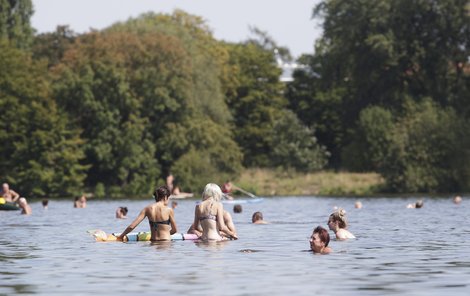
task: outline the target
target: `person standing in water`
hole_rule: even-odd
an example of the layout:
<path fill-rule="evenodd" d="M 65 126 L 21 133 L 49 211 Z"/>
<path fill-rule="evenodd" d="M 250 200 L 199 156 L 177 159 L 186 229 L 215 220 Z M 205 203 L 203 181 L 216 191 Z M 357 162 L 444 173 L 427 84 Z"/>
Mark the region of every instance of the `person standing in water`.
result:
<path fill-rule="evenodd" d="M 195 213 L 193 225 L 194 229 L 200 225 L 202 229 L 201 239 L 207 241 L 213 240 L 218 241 L 223 240 L 221 233 L 226 237 L 234 239 L 238 239 L 236 233 L 228 228 L 224 221 L 224 211 L 222 203 L 220 201 L 223 193 L 218 185 L 213 183 L 210 183 L 205 186 L 202 197 L 202 202 L 195 207 Z"/>
<path fill-rule="evenodd" d="M 335 234 L 337 239 L 339 240 L 343 240 L 355 238 L 355 237 L 352 233 L 347 230 L 346 229 L 348 225 L 347 223 L 346 216 L 346 212 L 345 210 L 340 208 L 336 211 L 330 215 L 328 222 L 329 229 L 333 231 Z"/>
<path fill-rule="evenodd" d="M 169 188 L 166 186 L 161 186 L 154 192 L 155 203 L 147 206 L 142 210 L 138 216 L 125 230 L 117 239 L 121 241 L 126 240 L 126 235 L 136 228 L 143 220 L 146 216 L 148 218 L 152 241 L 167 241 L 171 240 L 171 235 L 177 232 L 177 227 L 174 216 L 174 210 L 168 207 L 169 199 L 171 194 Z"/>

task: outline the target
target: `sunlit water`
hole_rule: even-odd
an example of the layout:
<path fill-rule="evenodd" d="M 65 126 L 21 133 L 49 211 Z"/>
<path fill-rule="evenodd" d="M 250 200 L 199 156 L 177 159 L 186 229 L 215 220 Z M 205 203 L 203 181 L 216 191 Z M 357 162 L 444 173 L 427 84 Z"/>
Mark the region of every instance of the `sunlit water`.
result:
<path fill-rule="evenodd" d="M 422 209 L 405 209 L 406 205 L 417 198 L 362 198 L 363 209 L 353 209 L 354 198 L 293 197 L 279 198 L 266 198 L 263 203 L 243 205 L 242 214 L 232 214 L 240 239 L 236 241 L 209 244 L 181 241 L 166 243 L 137 242 L 131 243 L 97 243 L 85 232 L 90 229 L 102 229 L 108 232 L 121 232 L 149 201 L 89 201 L 86 209 L 74 209 L 71 201 L 50 201 L 49 210 L 43 210 L 40 203 L 32 203 L 33 212 L 32 216 L 23 216 L 16 212 L 0 211 L 1 232 L 0 241 L 0 295 L 24 294 L 61 295 L 74 295 L 91 294 L 108 295 L 120 293 L 147 295 L 350 295 L 468 295 L 470 290 L 470 227 L 468 215 L 470 199 L 465 197 L 461 205 L 454 205 L 450 198 L 428 198 Z M 329 255 L 315 255 L 309 252 L 308 238 L 316 225 L 325 225 L 335 205 L 346 209 L 350 224 L 349 230 L 357 236 L 357 240 L 343 241 L 331 240 L 330 245 L 334 252 Z M 180 201 L 175 213 L 179 231 L 186 231 L 193 219 L 195 200 Z M 250 223 L 252 212 L 261 210 L 270 225 L 254 225 Z M 128 206 L 130 219 L 116 220 L 114 214 L 117 206 Z M 145 219 L 136 230 L 148 231 L 148 223 Z M 231 204 L 224 207 L 233 213 Z"/>

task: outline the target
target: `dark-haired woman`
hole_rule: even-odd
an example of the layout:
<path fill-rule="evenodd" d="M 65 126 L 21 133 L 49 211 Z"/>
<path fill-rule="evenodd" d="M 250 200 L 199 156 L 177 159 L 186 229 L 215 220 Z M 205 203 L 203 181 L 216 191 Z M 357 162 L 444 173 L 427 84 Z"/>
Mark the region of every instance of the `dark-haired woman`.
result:
<path fill-rule="evenodd" d="M 321 254 L 328 254 L 332 252 L 332 249 L 328 246 L 330 239 L 328 231 L 324 228 L 320 226 L 317 226 L 313 231 L 313 232 L 309 240 L 311 249 L 314 253 Z"/>
<path fill-rule="evenodd" d="M 138 216 L 126 229 L 118 238 L 118 240 L 126 240 L 126 235 L 136 228 L 146 216 L 148 218 L 151 234 L 151 241 L 162 241 L 171 240 L 171 235 L 177 232 L 177 227 L 175 222 L 173 209 L 168 208 L 169 197 L 171 194 L 169 188 L 166 186 L 161 186 L 155 191 L 154 196 L 156 202 L 145 207 Z"/>

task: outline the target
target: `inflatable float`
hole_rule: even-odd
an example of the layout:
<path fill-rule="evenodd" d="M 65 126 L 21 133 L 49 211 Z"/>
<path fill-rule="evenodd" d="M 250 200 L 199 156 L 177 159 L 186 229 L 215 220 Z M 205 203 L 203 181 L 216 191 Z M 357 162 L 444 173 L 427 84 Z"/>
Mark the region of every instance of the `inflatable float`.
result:
<path fill-rule="evenodd" d="M 14 210 L 20 210 L 20 208 L 14 203 L 4 201 L 6 200 L 2 197 L 0 197 L 0 210 L 6 210 L 4 211 Z"/>
<path fill-rule="evenodd" d="M 107 234 L 102 230 L 91 230 L 87 231 L 94 237 L 96 241 L 101 242 L 108 242 L 117 241 L 117 237 L 119 237 L 121 233 L 115 233 Z M 128 241 L 150 241 L 151 236 L 150 232 L 133 232 L 126 235 Z M 176 233 L 171 236 L 171 240 L 198 240 L 198 236 L 194 234 Z"/>

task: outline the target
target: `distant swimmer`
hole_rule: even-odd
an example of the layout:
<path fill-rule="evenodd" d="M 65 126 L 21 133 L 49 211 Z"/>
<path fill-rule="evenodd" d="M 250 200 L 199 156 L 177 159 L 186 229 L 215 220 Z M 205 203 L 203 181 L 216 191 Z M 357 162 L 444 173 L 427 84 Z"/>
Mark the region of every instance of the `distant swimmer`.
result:
<path fill-rule="evenodd" d="M 0 193 L 0 197 L 3 197 L 6 202 L 10 202 L 14 203 L 17 202 L 20 197 L 20 196 L 18 193 L 11 189 L 10 188 L 8 183 L 3 183 L 2 186 L 2 190 Z"/>
<path fill-rule="evenodd" d="M 228 238 L 237 239 L 236 233 L 228 228 L 224 221 L 224 211 L 222 203 L 220 202 L 223 193 L 218 185 L 213 183 L 210 183 L 205 186 L 202 196 L 202 202 L 195 206 L 195 212 L 194 221 L 193 223 L 194 229 L 200 225 L 202 229 L 201 239 L 206 241 L 210 240 L 214 240 L 218 241 L 223 240 L 223 236 Z"/>
<path fill-rule="evenodd" d="M 116 218 L 119 219 L 127 219 L 128 208 L 126 207 L 118 207 L 116 211 Z"/>
<path fill-rule="evenodd" d="M 233 211 L 235 213 L 242 213 L 243 208 L 242 207 L 240 204 L 236 204 L 235 206 L 234 204 Z"/>
<path fill-rule="evenodd" d="M 360 201 L 356 201 L 355 204 L 355 208 L 357 209 L 361 209 L 362 207 L 362 203 Z"/>
<path fill-rule="evenodd" d="M 332 249 L 328 246 L 330 239 L 330 237 L 328 231 L 324 228 L 320 226 L 317 226 L 313 231 L 313 232 L 309 240 L 311 249 L 314 253 L 319 254 L 328 254 L 332 252 Z"/>
<path fill-rule="evenodd" d="M 48 204 L 49 200 L 47 199 L 43 199 L 42 201 L 43 209 L 46 210 L 48 209 Z"/>
<path fill-rule="evenodd" d="M 81 195 L 83 196 L 77 197 L 75 198 L 74 203 L 74 208 L 86 208 L 87 204 L 87 199 L 85 195 Z"/>
<path fill-rule="evenodd" d="M 355 237 L 352 233 L 347 230 L 346 229 L 348 225 L 347 223 L 346 216 L 346 211 L 343 209 L 339 208 L 338 210 L 333 213 L 329 216 L 328 225 L 330 230 L 332 230 L 335 234 L 337 239 L 339 240 L 343 240 L 355 238 Z"/>
<path fill-rule="evenodd" d="M 125 230 L 118 238 L 117 240 L 126 241 L 126 235 L 136 228 L 144 219 L 146 217 L 148 218 L 152 241 L 167 241 L 171 240 L 171 235 L 177 233 L 177 227 L 173 209 L 168 207 L 170 192 L 169 188 L 166 186 L 161 186 L 155 190 L 154 194 L 155 202 L 145 207 L 138 216 Z"/>
<path fill-rule="evenodd" d="M 423 207 L 424 203 L 424 201 L 423 200 L 420 200 L 416 201 L 416 202 L 412 204 L 408 204 L 406 208 L 419 208 Z"/>
<path fill-rule="evenodd" d="M 462 202 L 462 198 L 459 196 L 455 196 L 453 200 L 454 203 L 456 204 L 460 204 Z"/>
<path fill-rule="evenodd" d="M 255 212 L 252 216 L 252 223 L 255 224 L 268 224 L 268 222 L 264 220 L 263 219 L 263 214 L 260 212 L 259 211 Z"/>
<path fill-rule="evenodd" d="M 27 202 L 26 198 L 22 197 L 18 200 L 19 207 L 22 209 L 21 214 L 28 215 L 30 215 L 32 212 L 32 210 L 30 206 Z"/>

